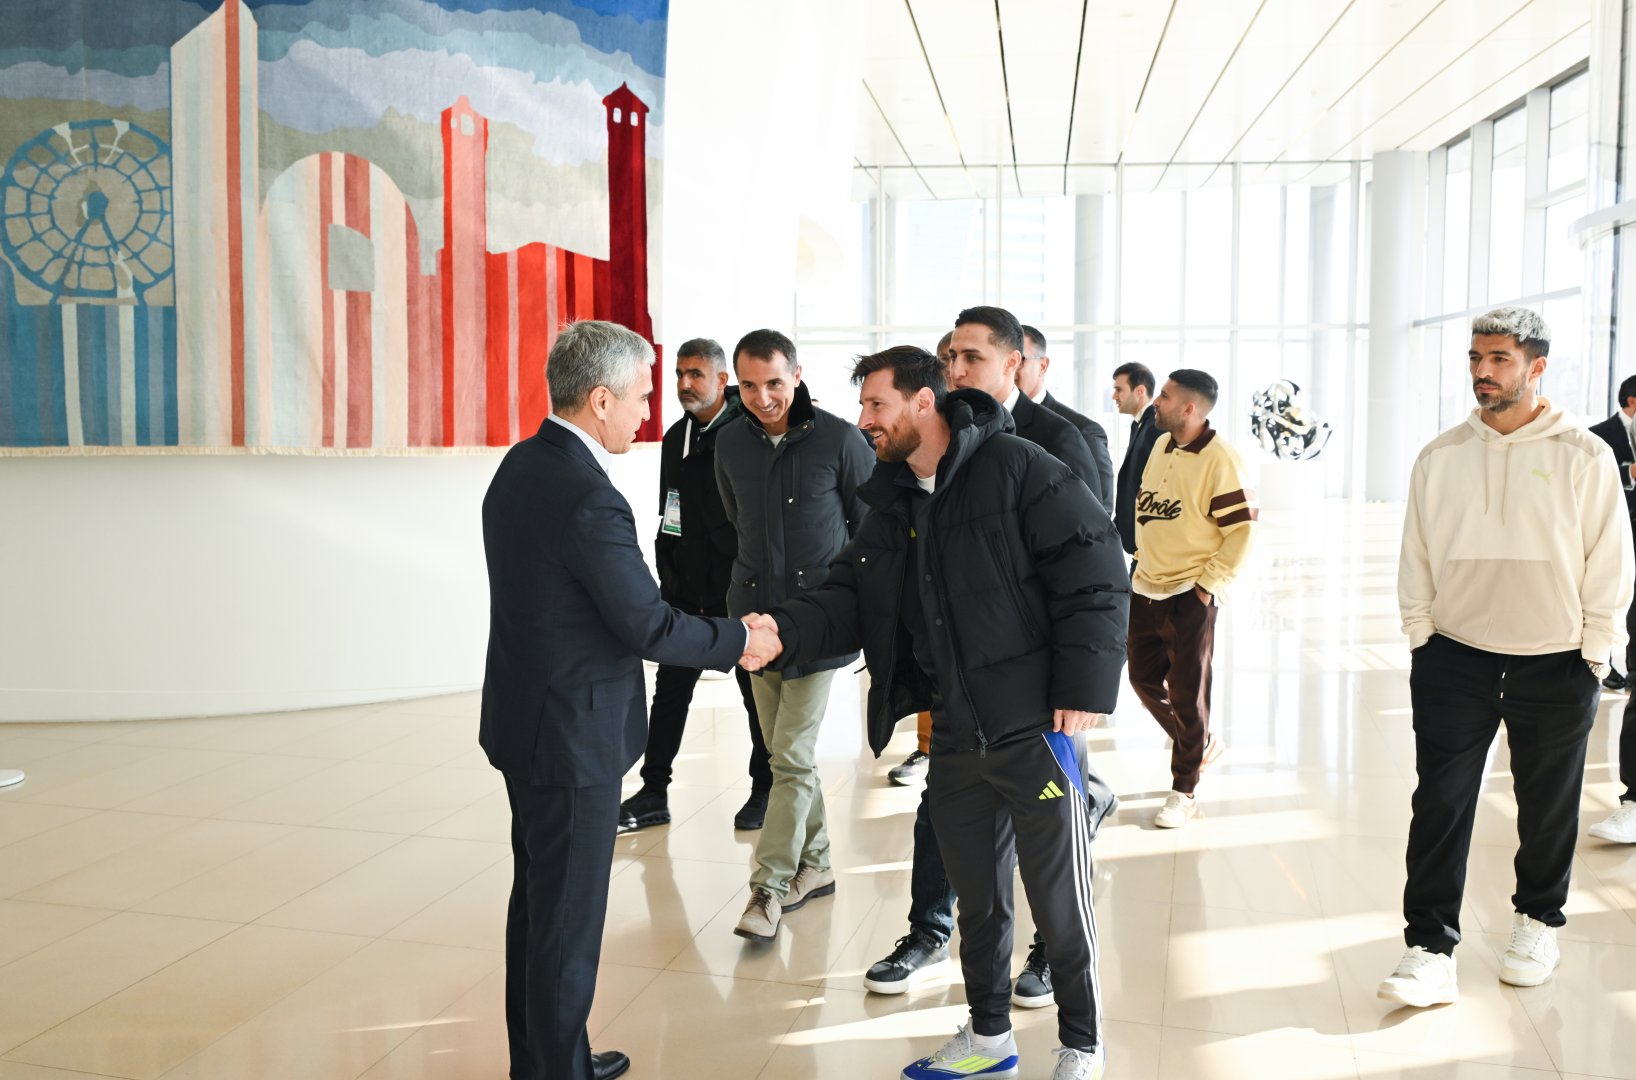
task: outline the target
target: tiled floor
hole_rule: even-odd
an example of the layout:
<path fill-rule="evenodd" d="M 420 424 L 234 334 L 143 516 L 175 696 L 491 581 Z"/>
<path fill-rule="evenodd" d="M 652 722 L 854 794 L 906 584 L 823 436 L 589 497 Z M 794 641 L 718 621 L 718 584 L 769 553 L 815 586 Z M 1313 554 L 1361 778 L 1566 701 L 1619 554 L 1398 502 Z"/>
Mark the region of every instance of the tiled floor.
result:
<path fill-rule="evenodd" d="M 475 694 L 442 699 L 284 715 L 76 725 L 0 725 L 0 764 L 28 769 L 27 785 L 0 793 L 0 1080 L 84 1080 L 89 1077 L 305 1080 L 505 1077 L 500 943 L 509 871 L 505 796 L 475 746 Z M 1582 838 L 1558 978 L 1534 991 L 1505 988 L 1495 978 L 1508 919 L 1515 818 L 1503 738 L 1496 748 L 1470 866 L 1459 1005 L 1422 1012 L 1388 1009 L 1373 993 L 1401 950 L 1397 912 L 1413 769 L 1404 650 L 1395 613 L 1396 512 L 1331 503 L 1314 523 L 1270 515 L 1254 570 L 1223 614 L 1217 685 L 1218 722 L 1230 751 L 1206 780 L 1204 818 L 1175 833 L 1149 825 L 1168 776 L 1162 736 L 1129 695 L 1107 729 L 1092 734 L 1098 763 L 1125 801 L 1095 846 L 1111 1077 L 1282 1080 L 1636 1078 L 1636 850 Z M 743 794 L 744 724 L 730 680 L 702 684 L 672 793 L 673 825 L 619 839 L 593 1032 L 595 1045 L 630 1052 L 636 1078 L 887 1077 L 943 1040 L 965 1013 L 958 985 L 892 998 L 864 993 L 859 976 L 904 931 L 914 791 L 888 786 L 884 771 L 913 746 L 908 724 L 881 762 L 867 757 L 854 721 L 831 723 L 821 749 L 841 888 L 791 917 L 775 946 L 754 947 L 729 933 L 742 907 L 751 838 L 730 828 Z M 1603 816 L 1615 797 L 1612 755 L 1623 696 L 1607 696 L 1593 736 L 1584 797 L 1584 825 Z M 1026 1077 L 1050 1075 L 1054 1009 L 1016 1013 Z"/>

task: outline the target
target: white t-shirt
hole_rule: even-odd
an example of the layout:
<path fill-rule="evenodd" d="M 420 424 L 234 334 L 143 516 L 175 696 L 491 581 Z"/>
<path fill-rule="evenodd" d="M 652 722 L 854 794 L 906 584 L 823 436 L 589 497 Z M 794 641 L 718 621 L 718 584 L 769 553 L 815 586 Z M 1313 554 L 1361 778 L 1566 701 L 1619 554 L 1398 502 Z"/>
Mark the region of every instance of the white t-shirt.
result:
<path fill-rule="evenodd" d="M 936 486 L 936 474 L 929 476 L 923 477 L 916 475 L 916 483 L 922 490 L 928 494 L 934 494 Z"/>

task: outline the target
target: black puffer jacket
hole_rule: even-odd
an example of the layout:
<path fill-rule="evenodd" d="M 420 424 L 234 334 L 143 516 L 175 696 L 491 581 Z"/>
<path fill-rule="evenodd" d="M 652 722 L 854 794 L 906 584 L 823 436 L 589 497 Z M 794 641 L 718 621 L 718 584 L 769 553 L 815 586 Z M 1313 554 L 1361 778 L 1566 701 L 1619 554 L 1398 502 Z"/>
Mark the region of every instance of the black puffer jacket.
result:
<path fill-rule="evenodd" d="M 668 602 L 695 613 L 711 616 L 726 616 L 726 596 L 737 545 L 736 529 L 723 507 L 715 475 L 715 441 L 720 432 L 740 419 L 739 388 L 727 386 L 722 411 L 704 431 L 691 414 L 685 414 L 664 433 L 661 452 L 659 503 L 661 526 L 655 540 L 655 560 L 662 597 Z M 668 494 L 673 489 L 680 496 L 681 536 L 666 533 L 662 525 Z"/>
<path fill-rule="evenodd" d="M 774 666 L 861 647 L 872 675 L 867 720 L 871 748 L 880 755 L 899 717 L 933 707 L 933 687 L 912 654 L 902 615 L 911 523 L 925 545 L 916 588 L 920 593 L 942 700 L 935 713 L 932 738 L 934 752 L 977 750 L 1051 729 L 1055 708 L 1108 712 L 1115 706 L 1124 658 L 1129 584 L 1119 540 L 1110 518 L 1067 466 L 1034 445 L 1008 433 L 1012 418 L 988 394 L 955 390 L 944 401 L 952 442 L 938 469 L 935 494 L 917 498 L 914 477 L 905 463 L 880 463 L 861 491 L 871 510 L 857 536 L 831 566 L 827 583 L 775 609 L 785 651 Z"/>
<path fill-rule="evenodd" d="M 723 427 L 716 441 L 716 476 L 723 506 L 737 529 L 737 551 L 727 595 L 728 615 L 738 618 L 752 612 L 765 612 L 779 602 L 823 584 L 831 562 L 857 531 L 868 509 L 859 498 L 859 487 L 869 476 L 875 458 L 868 439 L 858 427 L 812 405 L 805 384 L 796 386 L 786 434 L 776 446 L 754 414 L 745 408 L 742 418 Z M 807 656 L 801 663 L 783 670 L 791 679 L 843 666 L 856 658 L 855 646 Z"/>

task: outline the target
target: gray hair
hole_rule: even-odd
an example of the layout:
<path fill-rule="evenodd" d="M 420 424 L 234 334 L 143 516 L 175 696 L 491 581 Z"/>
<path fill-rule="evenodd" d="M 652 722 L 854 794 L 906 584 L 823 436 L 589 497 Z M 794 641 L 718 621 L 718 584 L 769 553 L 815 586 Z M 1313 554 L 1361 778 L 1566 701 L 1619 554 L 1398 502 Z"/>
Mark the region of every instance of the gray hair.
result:
<path fill-rule="evenodd" d="M 1519 307 L 1497 308 L 1473 319 L 1471 329 L 1473 336 L 1480 335 L 1511 336 L 1530 360 L 1548 355 L 1551 335 L 1550 330 L 1540 314 L 1530 309 Z"/>
<path fill-rule="evenodd" d="M 722 346 L 713 339 L 703 338 L 694 338 L 683 343 L 676 351 L 676 360 L 691 357 L 707 359 L 715 372 L 725 371 L 727 367 L 727 360 Z"/>
<path fill-rule="evenodd" d="M 632 387 L 642 367 L 655 363 L 654 349 L 644 338 L 625 327 L 606 321 L 585 320 L 571 323 L 562 329 L 549 353 L 546 374 L 553 413 L 572 412 L 584 407 L 593 388 L 604 386 L 622 400 Z"/>

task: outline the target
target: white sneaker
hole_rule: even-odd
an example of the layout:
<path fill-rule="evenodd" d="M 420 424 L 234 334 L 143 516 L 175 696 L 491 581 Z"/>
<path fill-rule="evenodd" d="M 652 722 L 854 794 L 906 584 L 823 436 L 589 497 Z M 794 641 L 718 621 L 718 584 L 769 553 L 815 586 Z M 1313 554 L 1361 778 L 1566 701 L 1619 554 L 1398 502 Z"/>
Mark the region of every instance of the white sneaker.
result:
<path fill-rule="evenodd" d="M 1452 956 L 1432 952 L 1415 945 L 1406 951 L 1394 972 L 1378 986 L 1377 997 L 1399 1005 L 1419 1008 L 1456 1002 L 1459 995 L 1455 960 Z"/>
<path fill-rule="evenodd" d="M 1620 806 L 1605 820 L 1589 826 L 1589 835 L 1605 840 L 1618 843 L 1636 843 L 1636 802 L 1628 801 L 1621 801 Z"/>
<path fill-rule="evenodd" d="M 1509 946 L 1502 959 L 1500 974 L 1501 981 L 1514 986 L 1537 986 L 1548 980 L 1554 973 L 1560 961 L 1560 953 L 1556 939 L 1556 929 L 1521 913 L 1514 913 L 1513 924 Z"/>
<path fill-rule="evenodd" d="M 1172 791 L 1167 798 L 1164 805 L 1155 816 L 1154 823 L 1157 828 L 1176 828 L 1185 824 L 1198 813 L 1199 804 L 1195 795 Z"/>
<path fill-rule="evenodd" d="M 1052 1080 L 1103 1080 L 1106 1063 L 1106 1049 L 1104 1044 L 1093 1051 L 1084 1051 L 1066 1047 L 1057 1047 L 1052 1053 L 1058 1056 L 1058 1062 L 1052 1074 Z"/>
<path fill-rule="evenodd" d="M 1008 1031 L 1004 1043 L 998 1047 L 984 1049 L 978 1047 L 968 1022 L 934 1054 L 911 1063 L 901 1074 L 903 1080 L 951 1080 L 968 1077 L 995 1078 L 1015 1077 L 1018 1073 L 1018 1048 L 1012 1031 Z"/>

